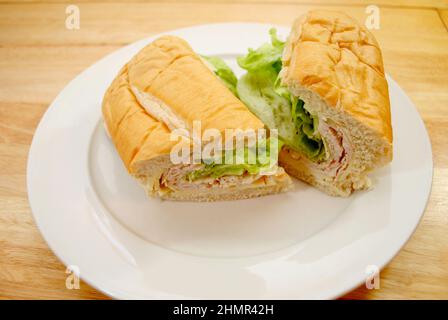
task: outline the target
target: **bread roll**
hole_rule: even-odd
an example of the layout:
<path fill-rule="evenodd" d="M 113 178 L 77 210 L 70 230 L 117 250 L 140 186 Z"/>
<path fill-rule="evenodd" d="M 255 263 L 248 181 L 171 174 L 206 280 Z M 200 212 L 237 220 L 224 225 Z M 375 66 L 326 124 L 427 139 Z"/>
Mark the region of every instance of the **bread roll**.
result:
<path fill-rule="evenodd" d="M 332 195 L 349 196 L 354 190 L 370 188 L 370 181 L 367 175 L 373 170 L 386 164 L 392 160 L 393 142 L 388 86 L 385 76 L 381 51 L 377 42 L 372 34 L 345 13 L 320 10 L 315 10 L 295 21 L 283 52 L 280 78 L 283 85 L 287 87 L 292 94 L 302 100 L 307 111 L 319 119 L 318 129 L 325 146 L 326 158 L 322 161 L 312 161 L 296 150 L 286 147 L 280 153 L 280 163 L 288 173 Z"/>
<path fill-rule="evenodd" d="M 195 119 L 201 121 L 201 131 L 212 128 L 222 133 L 227 129 L 255 129 L 263 128 L 263 124 L 253 115 L 246 108 L 205 64 L 183 39 L 172 36 L 163 36 L 145 47 L 123 67 L 108 89 L 104 96 L 102 108 L 104 120 L 110 136 L 128 172 L 139 181 L 149 195 L 173 200 L 206 201 L 243 199 L 285 191 L 291 186 L 291 181 L 282 168 L 277 167 L 269 175 L 244 173 L 239 175 L 226 175 L 218 178 L 204 177 L 194 181 L 189 181 L 186 175 L 204 167 L 204 164 L 173 164 L 170 158 L 170 151 L 179 142 L 170 140 L 171 130 L 184 129 L 191 133 Z"/>

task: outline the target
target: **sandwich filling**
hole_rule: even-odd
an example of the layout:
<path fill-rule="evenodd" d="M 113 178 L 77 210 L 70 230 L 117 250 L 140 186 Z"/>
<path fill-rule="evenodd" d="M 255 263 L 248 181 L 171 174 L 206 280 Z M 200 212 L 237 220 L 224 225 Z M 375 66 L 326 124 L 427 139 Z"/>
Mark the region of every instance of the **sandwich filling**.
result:
<path fill-rule="evenodd" d="M 160 180 L 161 188 L 165 187 L 173 190 L 186 189 L 226 187 L 241 185 L 250 185 L 256 183 L 268 184 L 277 175 L 283 172 L 281 168 L 277 166 L 278 153 L 282 146 L 279 140 L 273 141 L 272 137 L 261 141 L 256 146 L 250 147 L 245 147 L 241 155 L 234 150 L 230 151 L 230 157 L 225 154 L 225 150 L 217 156 L 210 159 L 203 160 L 201 164 L 179 164 L 168 169 L 162 176 Z"/>
<path fill-rule="evenodd" d="M 262 184 L 264 185 L 275 184 L 276 179 L 275 177 L 283 172 L 283 168 L 277 167 L 275 173 L 271 175 L 260 173 L 251 173 L 246 170 L 230 171 L 218 175 L 212 173 L 192 179 L 190 177 L 199 171 L 208 170 L 204 164 L 192 164 L 188 165 L 181 165 L 173 166 L 164 173 L 162 175 L 160 179 L 160 188 L 163 190 L 187 190 L 203 188 L 215 188 L 242 187 L 255 184 Z"/>
<path fill-rule="evenodd" d="M 279 136 L 287 146 L 298 152 L 305 154 L 307 158 L 315 162 L 320 162 L 326 158 L 325 144 L 318 130 L 319 124 L 318 116 L 309 112 L 303 100 L 291 94 L 287 88 L 281 85 L 279 76 L 282 66 L 282 54 L 286 43 L 278 39 L 275 29 L 270 29 L 271 43 L 267 43 L 255 50 L 250 49 L 247 55 L 237 59 L 239 66 L 248 72 L 239 79 L 237 86 L 237 92 L 239 97 L 258 118 L 270 129 L 277 129 Z"/>

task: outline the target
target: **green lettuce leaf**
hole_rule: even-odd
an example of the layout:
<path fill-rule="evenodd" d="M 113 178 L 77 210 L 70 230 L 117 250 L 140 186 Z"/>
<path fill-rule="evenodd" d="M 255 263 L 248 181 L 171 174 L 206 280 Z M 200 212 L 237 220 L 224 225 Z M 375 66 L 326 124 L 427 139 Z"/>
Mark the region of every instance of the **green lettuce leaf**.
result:
<path fill-rule="evenodd" d="M 317 130 L 318 118 L 307 111 L 303 101 L 292 95 L 287 88 L 280 85 L 279 74 L 282 65 L 281 58 L 285 43 L 278 39 L 275 29 L 270 29 L 271 42 L 264 44 L 256 50 L 249 49 L 248 54 L 237 59 L 239 66 L 248 72 L 237 81 L 237 91 L 239 97 L 258 118 L 270 129 L 277 129 L 280 138 L 290 147 L 303 153 L 312 160 L 321 160 L 325 155 L 324 144 Z"/>
<path fill-rule="evenodd" d="M 243 164 L 237 165 L 215 164 L 208 164 L 202 169 L 194 171 L 188 174 L 186 178 L 190 181 L 193 181 L 197 179 L 207 177 L 218 178 L 224 176 L 233 175 L 237 176 L 242 175 L 247 171 L 251 174 L 255 174 L 258 173 L 259 169 L 257 166 L 253 165 Z"/>
<path fill-rule="evenodd" d="M 272 138 L 269 138 L 258 142 L 258 146 L 250 147 L 245 146 L 244 153 L 244 163 L 240 164 L 225 164 L 222 158 L 220 165 L 217 163 L 208 163 L 201 169 L 188 173 L 186 177 L 190 182 L 198 179 L 207 177 L 218 178 L 231 175 L 238 176 L 245 174 L 243 173 L 258 174 L 273 168 L 272 163 L 267 161 L 261 161 L 261 156 L 265 156 L 267 160 L 271 156 L 271 152 L 274 152 L 270 148 L 270 142 Z M 282 146 L 282 141 L 277 140 L 276 154 L 273 155 L 277 161 L 279 152 Z M 257 162 L 252 164 L 248 161 L 249 158 L 249 153 L 254 153 Z M 234 153 L 234 163 L 236 158 L 236 153 Z"/>
<path fill-rule="evenodd" d="M 236 86 L 237 84 L 237 78 L 232 70 L 222 59 L 218 57 L 214 57 L 202 56 L 202 58 L 208 62 L 213 68 L 214 73 L 221 79 L 226 86 L 226 87 L 230 89 L 235 96 L 237 96 Z"/>
<path fill-rule="evenodd" d="M 240 67 L 250 72 L 259 71 L 265 69 L 270 69 L 272 68 L 278 72 L 280 71 L 281 67 L 281 58 L 285 43 L 279 40 L 276 34 L 276 30 L 272 28 L 269 32 L 271 36 L 271 43 L 264 44 L 259 48 L 255 50 L 251 49 L 247 50 L 249 51 L 247 55 L 242 57 L 238 57 L 237 61 Z"/>

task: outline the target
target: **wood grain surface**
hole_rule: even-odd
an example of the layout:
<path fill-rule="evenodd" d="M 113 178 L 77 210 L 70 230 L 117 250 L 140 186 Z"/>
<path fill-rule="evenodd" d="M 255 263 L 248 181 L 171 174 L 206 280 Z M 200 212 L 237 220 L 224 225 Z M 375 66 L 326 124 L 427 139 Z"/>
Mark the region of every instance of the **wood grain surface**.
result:
<path fill-rule="evenodd" d="M 359 0 L 279 1 L 269 0 L 199 1 L 134 2 L 102 1 L 91 3 L 77 1 L 81 15 L 81 30 L 69 30 L 65 28 L 66 4 L 61 1 L 34 1 L 0 2 L 0 299 L 108 299 L 103 294 L 82 282 L 79 290 L 67 290 L 65 268 L 47 246 L 35 225 L 28 204 L 26 186 L 26 166 L 28 150 L 35 130 L 44 112 L 61 89 L 76 75 L 102 57 L 129 43 L 162 31 L 204 23 L 245 21 L 289 25 L 295 17 L 312 8 L 329 8 L 342 10 L 362 21 L 366 18 L 365 8 L 370 2 Z M 371 290 L 361 287 L 346 295 L 342 299 L 448 299 L 448 0 L 422 0 L 400 1 L 376 0 L 381 16 L 380 29 L 373 31 L 383 50 L 386 70 L 407 93 L 416 105 L 426 125 L 431 139 L 434 161 L 434 177 L 430 200 L 423 218 L 415 233 L 401 251 L 381 273 L 381 289 Z"/>

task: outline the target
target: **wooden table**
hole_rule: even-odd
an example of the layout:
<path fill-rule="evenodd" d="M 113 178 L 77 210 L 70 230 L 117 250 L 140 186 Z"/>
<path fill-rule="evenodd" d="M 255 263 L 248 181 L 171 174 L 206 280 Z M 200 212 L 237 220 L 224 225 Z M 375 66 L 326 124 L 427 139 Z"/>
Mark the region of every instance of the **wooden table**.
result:
<path fill-rule="evenodd" d="M 65 268 L 47 246 L 35 225 L 28 204 L 26 186 L 26 161 L 34 130 L 46 109 L 61 89 L 76 75 L 100 58 L 129 43 L 162 31 L 203 23 L 237 21 L 260 22 L 290 25 L 294 18 L 312 7 L 341 9 L 363 22 L 366 18 L 365 7 L 371 1 L 353 0 L 320 0 L 311 5 L 311 1 L 285 0 L 278 2 L 267 0 L 208 1 L 204 0 L 184 2 L 174 1 L 139 3 L 105 2 L 79 3 L 81 21 L 79 30 L 68 30 L 65 25 L 67 3 L 4 2 L 0 0 L 0 299 L 106 299 L 106 296 L 82 282 L 80 290 L 68 290 L 65 286 L 66 275 Z M 434 177 L 431 197 L 424 216 L 415 233 L 403 249 L 381 273 L 381 290 L 371 290 L 361 287 L 343 297 L 349 299 L 448 298 L 448 28 L 448 0 L 375 0 L 380 7 L 380 29 L 373 31 L 382 46 L 387 72 L 401 85 L 417 106 L 430 134 L 434 159 Z"/>

